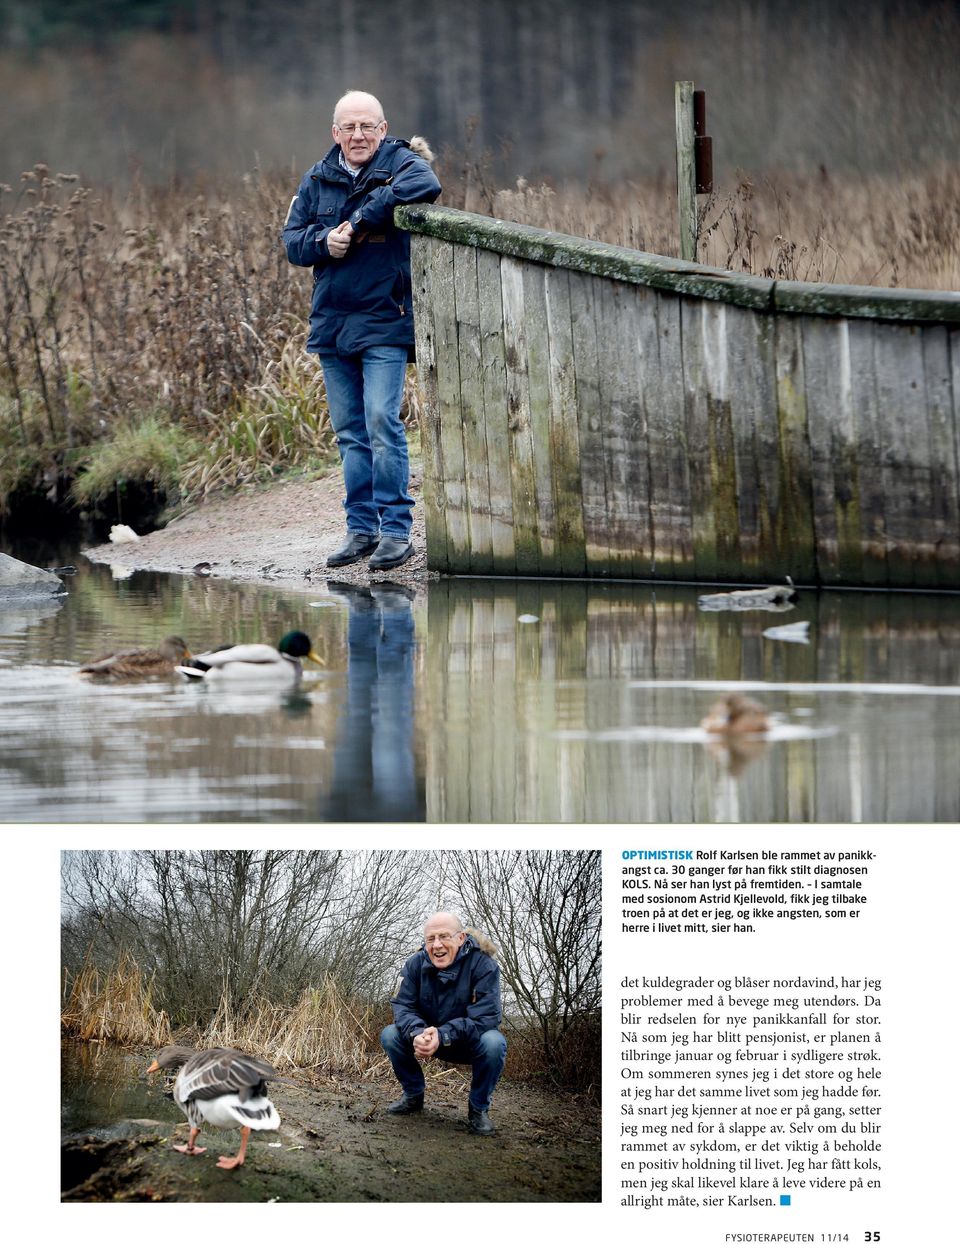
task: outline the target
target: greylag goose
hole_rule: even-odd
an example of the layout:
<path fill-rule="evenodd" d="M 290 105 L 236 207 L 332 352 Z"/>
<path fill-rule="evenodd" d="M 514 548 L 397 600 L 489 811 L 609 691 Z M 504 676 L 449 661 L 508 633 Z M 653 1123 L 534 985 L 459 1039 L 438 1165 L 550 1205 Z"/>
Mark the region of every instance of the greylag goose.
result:
<path fill-rule="evenodd" d="M 229 1171 L 243 1164 L 251 1130 L 274 1130 L 280 1127 L 280 1117 L 267 1095 L 266 1081 L 280 1078 L 277 1072 L 267 1063 L 233 1049 L 217 1048 L 199 1052 L 185 1047 L 168 1046 L 158 1052 L 148 1069 L 148 1073 L 180 1067 L 174 1086 L 174 1098 L 190 1123 L 188 1144 L 172 1146 L 179 1152 L 194 1156 L 207 1151 L 195 1143 L 203 1124 L 224 1128 L 241 1128 L 241 1140 L 238 1153 L 232 1157 L 221 1155 L 216 1166 Z"/>

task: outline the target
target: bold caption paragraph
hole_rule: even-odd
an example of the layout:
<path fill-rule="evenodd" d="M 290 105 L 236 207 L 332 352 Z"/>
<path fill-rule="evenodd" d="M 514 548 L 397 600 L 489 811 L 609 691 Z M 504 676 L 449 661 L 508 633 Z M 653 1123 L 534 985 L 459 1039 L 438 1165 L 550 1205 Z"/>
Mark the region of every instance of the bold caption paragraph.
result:
<path fill-rule="evenodd" d="M 777 921 L 844 920 L 857 919 L 868 902 L 866 887 L 874 854 L 870 850 L 785 852 L 766 850 L 755 852 L 716 849 L 710 850 L 622 851 L 621 926 L 623 933 L 692 934 L 753 933 Z"/>
<path fill-rule="evenodd" d="M 643 1208 L 697 1206 L 765 1206 L 787 1204 L 796 1192 L 813 1189 L 874 1190 L 881 1187 L 881 980 L 867 977 L 756 979 L 746 976 L 678 978 L 653 974 L 622 978 L 620 1023 L 621 1205 Z"/>

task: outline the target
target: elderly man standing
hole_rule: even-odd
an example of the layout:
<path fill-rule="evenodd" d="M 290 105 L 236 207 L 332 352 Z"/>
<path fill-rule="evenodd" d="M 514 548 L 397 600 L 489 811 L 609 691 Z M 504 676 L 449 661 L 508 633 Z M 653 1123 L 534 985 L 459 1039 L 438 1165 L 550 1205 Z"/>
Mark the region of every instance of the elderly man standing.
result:
<path fill-rule="evenodd" d="M 389 136 L 380 101 L 370 94 L 350 90 L 335 105 L 332 150 L 305 174 L 287 217 L 283 237 L 290 263 L 313 268 L 314 281 L 307 352 L 318 354 L 323 371 L 332 426 L 336 434 L 344 472 L 347 540 L 326 562 L 331 568 L 352 564 L 371 554 L 369 568 L 382 571 L 404 563 L 414 553 L 410 540 L 412 500 L 408 494 L 409 471 L 406 437 L 399 415 L 406 368 L 414 343 L 408 234 L 392 224 L 395 204 L 434 201 L 441 186 L 416 146 L 429 155 L 426 143 Z"/>
<path fill-rule="evenodd" d="M 488 1115 L 492 1095 L 502 1072 L 506 1055 L 506 1040 L 497 1028 L 502 1018 L 499 968 L 492 955 L 493 947 L 474 931 L 466 932 L 458 918 L 447 912 L 437 912 L 425 922 L 423 947 L 405 962 L 397 995 L 391 1001 L 395 1023 L 384 1029 L 380 1038 L 404 1093 L 387 1111 L 401 1116 L 423 1110 L 425 1081 L 421 1064 L 431 1058 L 472 1065 L 472 1078 L 468 1104 L 468 1125 L 471 1132 L 484 1137 L 496 1134 Z"/>

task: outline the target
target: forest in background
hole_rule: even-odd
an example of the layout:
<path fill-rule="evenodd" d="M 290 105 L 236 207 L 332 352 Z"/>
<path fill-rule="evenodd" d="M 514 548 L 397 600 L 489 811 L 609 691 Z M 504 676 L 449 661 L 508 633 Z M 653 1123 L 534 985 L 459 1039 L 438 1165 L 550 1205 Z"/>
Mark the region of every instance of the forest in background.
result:
<path fill-rule="evenodd" d="M 36 162 L 101 183 L 230 177 L 257 167 L 296 176 L 328 148 L 331 105 L 345 88 L 368 88 L 382 98 L 393 133 L 425 133 L 436 148 L 491 153 L 499 178 L 625 180 L 673 170 L 673 82 L 690 78 L 707 93 L 707 121 L 718 179 L 771 170 L 889 173 L 954 159 L 960 137 L 955 71 L 960 58 L 960 7 L 943 0 L 693 0 L 677 8 L 648 0 L 485 0 L 70 0 L 0 0 L 0 71 L 5 105 L 0 112 L 0 181 L 13 181 Z"/>

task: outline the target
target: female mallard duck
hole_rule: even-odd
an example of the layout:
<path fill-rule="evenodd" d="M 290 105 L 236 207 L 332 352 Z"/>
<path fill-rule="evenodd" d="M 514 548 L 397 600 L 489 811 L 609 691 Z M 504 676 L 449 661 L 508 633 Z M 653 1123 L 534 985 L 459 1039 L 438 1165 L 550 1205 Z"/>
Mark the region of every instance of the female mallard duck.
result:
<path fill-rule="evenodd" d="M 711 734 L 744 735 L 763 735 L 770 729 L 770 721 L 767 711 L 762 704 L 739 693 L 731 693 L 713 705 L 704 719 L 700 723 L 702 728 Z"/>
<path fill-rule="evenodd" d="M 116 680 L 173 674 L 184 661 L 190 659 L 190 654 L 183 639 L 178 636 L 169 636 L 162 640 L 158 647 L 153 649 L 128 649 L 108 654 L 81 666 L 78 673 L 94 677 L 112 678 Z"/>
<path fill-rule="evenodd" d="M 310 639 L 301 631 L 293 631 L 284 635 L 275 649 L 265 644 L 243 644 L 199 654 L 189 666 L 180 665 L 180 672 L 190 677 L 213 681 L 228 681 L 235 683 L 257 680 L 279 686 L 294 686 L 302 676 L 302 657 L 321 665 L 323 661 L 313 652 Z"/>
<path fill-rule="evenodd" d="M 266 1081 L 280 1077 L 269 1064 L 233 1049 L 217 1048 L 200 1052 L 185 1047 L 168 1046 L 158 1052 L 147 1073 L 179 1067 L 173 1091 L 173 1097 L 191 1124 L 188 1144 L 172 1146 L 176 1151 L 195 1156 L 207 1151 L 194 1143 L 203 1124 L 224 1128 L 241 1128 L 241 1140 L 238 1153 L 232 1157 L 221 1155 L 216 1165 L 229 1171 L 243 1164 L 251 1130 L 276 1130 L 280 1125 L 280 1117 L 267 1095 Z"/>

